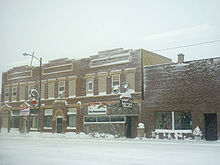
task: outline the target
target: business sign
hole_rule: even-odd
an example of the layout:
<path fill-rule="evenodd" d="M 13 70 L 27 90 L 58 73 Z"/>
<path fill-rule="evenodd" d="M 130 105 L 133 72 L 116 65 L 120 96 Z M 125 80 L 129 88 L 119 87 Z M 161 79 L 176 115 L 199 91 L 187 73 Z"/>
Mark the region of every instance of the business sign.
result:
<path fill-rule="evenodd" d="M 20 107 L 20 116 L 23 116 L 30 115 L 30 107 Z"/>
<path fill-rule="evenodd" d="M 106 114 L 107 110 L 107 103 L 105 102 L 96 102 L 92 103 L 89 103 L 88 108 L 88 113 L 89 115 L 100 114 Z"/>
<path fill-rule="evenodd" d="M 121 99 L 121 103 L 123 107 L 130 108 L 132 108 L 132 98 L 128 97 L 122 97 Z"/>

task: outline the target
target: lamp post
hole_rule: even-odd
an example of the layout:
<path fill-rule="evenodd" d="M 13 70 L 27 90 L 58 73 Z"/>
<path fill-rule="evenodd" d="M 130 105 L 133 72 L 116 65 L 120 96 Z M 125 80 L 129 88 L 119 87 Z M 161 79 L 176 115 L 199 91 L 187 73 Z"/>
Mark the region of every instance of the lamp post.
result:
<path fill-rule="evenodd" d="M 40 112 L 41 98 L 41 86 L 42 72 L 42 58 L 40 58 L 40 59 L 35 56 L 34 55 L 34 51 L 33 54 L 31 54 L 23 53 L 23 56 L 31 56 L 32 57 L 31 62 L 31 66 L 32 64 L 32 62 L 33 58 L 37 59 L 40 63 L 40 69 L 39 67 L 40 71 L 40 76 L 39 79 L 40 77 L 39 90 L 39 94 L 38 109 L 39 109 L 38 114 L 38 131 L 40 131 Z"/>

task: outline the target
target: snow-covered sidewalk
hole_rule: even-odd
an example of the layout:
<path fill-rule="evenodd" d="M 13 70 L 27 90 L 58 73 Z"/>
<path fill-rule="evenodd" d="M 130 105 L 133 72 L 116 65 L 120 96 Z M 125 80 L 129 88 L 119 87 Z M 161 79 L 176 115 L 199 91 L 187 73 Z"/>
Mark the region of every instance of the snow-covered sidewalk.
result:
<path fill-rule="evenodd" d="M 154 165 L 158 164 L 169 165 L 198 165 L 220 165 L 220 142 L 218 141 L 214 142 L 200 141 L 152 140 L 148 139 L 116 139 L 111 137 L 109 138 L 92 138 L 89 136 L 83 134 L 77 135 L 73 133 L 66 134 L 30 133 L 25 135 L 19 134 L 0 134 L 0 165 L 27 165 L 25 164 L 37 165 L 64 164 L 62 165 L 75 164 L 93 164 L 97 165 L 106 164 L 121 165 L 125 164 L 146 165 Z"/>

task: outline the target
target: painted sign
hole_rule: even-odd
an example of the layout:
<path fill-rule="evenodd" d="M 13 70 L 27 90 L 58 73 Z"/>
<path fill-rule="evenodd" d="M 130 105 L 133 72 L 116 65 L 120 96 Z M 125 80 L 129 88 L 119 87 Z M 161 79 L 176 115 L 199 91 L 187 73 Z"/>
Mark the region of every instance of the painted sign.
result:
<path fill-rule="evenodd" d="M 23 116 L 30 115 L 30 107 L 20 107 L 20 116 Z"/>
<path fill-rule="evenodd" d="M 107 110 L 107 103 L 105 102 L 96 102 L 92 103 L 89 103 L 88 108 L 88 113 L 89 115 L 98 114 L 106 114 Z"/>

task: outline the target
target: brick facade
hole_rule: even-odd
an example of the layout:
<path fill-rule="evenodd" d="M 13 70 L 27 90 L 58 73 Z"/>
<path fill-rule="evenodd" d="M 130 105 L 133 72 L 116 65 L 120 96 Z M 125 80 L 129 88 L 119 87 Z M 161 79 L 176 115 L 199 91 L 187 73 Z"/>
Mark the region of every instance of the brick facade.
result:
<path fill-rule="evenodd" d="M 144 69 L 144 91 L 145 89 L 143 108 L 141 112 L 141 120 L 144 122 L 147 135 L 147 137 L 152 137 L 152 132 L 158 129 L 157 123 L 158 119 L 157 114 L 163 112 L 171 112 L 174 114 L 180 112 L 189 112 L 191 115 L 191 130 L 198 126 L 202 131 L 204 139 L 216 139 L 214 130 L 213 136 L 209 135 L 209 131 L 213 128 L 217 128 L 217 139 L 220 139 L 220 68 L 220 58 L 214 58 L 210 59 L 198 60 L 180 63 L 172 64 L 168 64 L 150 67 L 146 66 Z M 209 114 L 214 116 L 213 121 L 216 116 L 217 120 L 213 127 L 208 128 L 208 118 Z M 191 133 L 187 130 L 183 135 L 187 136 L 192 136 L 192 131 Z M 160 136 L 166 135 L 164 136 L 167 137 L 168 133 L 164 134 L 164 130 L 161 130 Z M 175 130 L 173 127 L 173 134 L 171 129 L 170 131 L 174 136 Z M 184 130 L 180 130 L 180 132 L 184 132 Z"/>
<path fill-rule="evenodd" d="M 142 77 L 143 66 L 147 61 L 151 66 L 151 64 L 147 59 L 148 55 L 150 59 L 157 58 L 160 63 L 168 63 L 172 60 L 146 51 L 142 49 L 138 50 L 131 50 L 115 49 L 113 50 L 103 51 L 94 56 L 87 58 L 76 60 L 64 58 L 65 59 L 54 60 L 50 61 L 42 66 L 42 85 L 44 90 L 42 94 L 40 116 L 40 127 L 39 131 L 57 133 L 58 122 L 61 121 L 62 129 L 62 133 L 69 132 L 84 132 L 88 133 L 96 131 L 101 132 L 98 128 L 99 123 L 86 124 L 84 120 L 85 116 L 93 116 L 95 115 L 88 115 L 88 106 L 92 103 L 103 103 L 107 104 L 107 112 L 104 114 L 95 116 L 110 116 L 109 121 L 112 116 L 122 116 L 126 119 L 122 122 L 108 123 L 102 123 L 103 127 L 102 132 L 106 133 L 115 134 L 122 136 L 126 136 L 126 121 L 131 119 L 132 126 L 131 127 L 131 137 L 135 137 L 138 120 L 138 115 L 140 111 L 142 99 L 143 84 Z M 10 133 L 11 127 L 11 120 L 18 120 L 13 118 L 12 113 L 15 110 L 19 110 L 24 104 L 32 110 L 38 112 L 37 107 L 33 107 L 30 100 L 28 100 L 28 92 L 30 85 L 34 85 L 34 88 L 39 91 L 39 67 L 34 67 L 23 66 L 13 68 L 2 74 L 2 96 L 1 113 L 6 115 L 1 115 L 1 120 L 5 122 L 8 121 L 8 130 Z M 126 74 L 131 72 L 134 73 L 134 90 L 131 95 L 132 95 L 133 107 L 130 109 L 123 109 L 123 107 L 119 107 L 120 99 L 119 100 L 120 94 L 125 92 L 125 88 L 123 86 L 126 82 Z M 37 113 L 32 116 L 19 116 L 19 128 L 20 132 L 24 131 L 24 122 L 26 122 L 27 128 L 26 132 L 33 131 L 38 131 L 30 128 Z M 76 115 L 76 127 L 74 128 L 68 129 L 67 124 L 67 114 L 68 108 L 77 108 Z M 120 79 L 119 80 L 118 93 L 113 93 L 112 75 L 119 75 Z M 106 81 L 104 86 L 106 91 L 99 94 L 98 79 L 99 76 L 104 76 Z M 45 125 L 46 113 L 50 111 L 51 108 L 53 113 L 49 115 L 48 120 L 52 120 L 52 124 L 47 127 Z M 14 102 L 12 99 L 13 94 L 12 90 L 13 86 L 17 87 L 16 99 Z M 20 100 L 20 94 L 24 91 L 20 91 L 22 85 L 24 86 L 25 100 Z M 6 101 L 5 89 L 9 88 L 8 96 L 10 97 Z M 88 82 L 92 82 L 91 87 L 88 86 Z M 57 119 L 62 117 L 62 120 Z M 120 130 L 115 132 L 114 130 Z"/>

